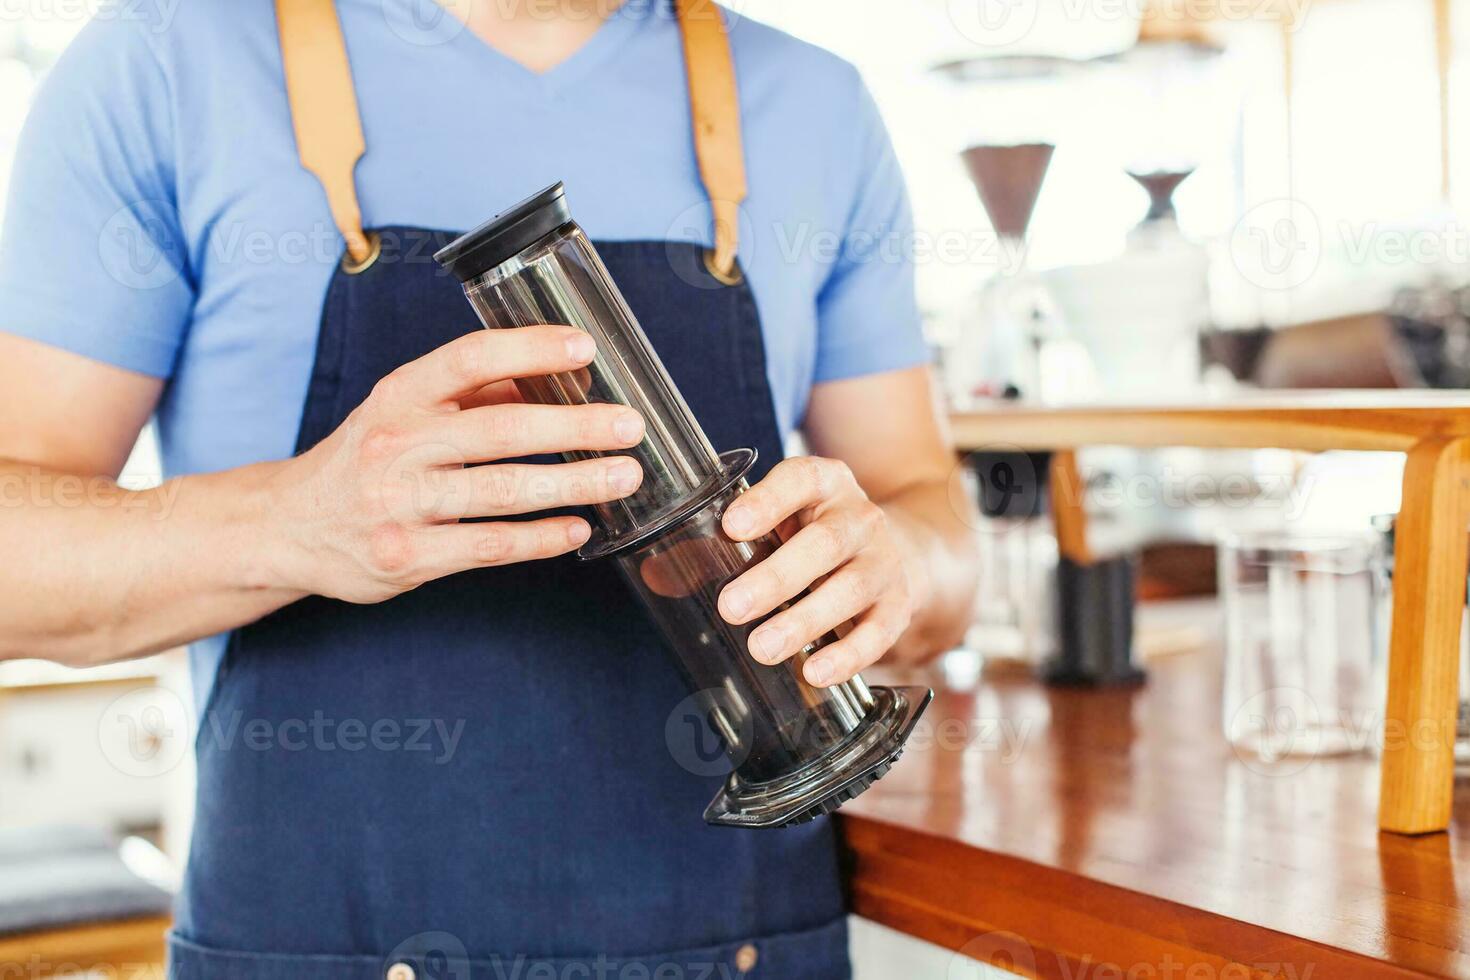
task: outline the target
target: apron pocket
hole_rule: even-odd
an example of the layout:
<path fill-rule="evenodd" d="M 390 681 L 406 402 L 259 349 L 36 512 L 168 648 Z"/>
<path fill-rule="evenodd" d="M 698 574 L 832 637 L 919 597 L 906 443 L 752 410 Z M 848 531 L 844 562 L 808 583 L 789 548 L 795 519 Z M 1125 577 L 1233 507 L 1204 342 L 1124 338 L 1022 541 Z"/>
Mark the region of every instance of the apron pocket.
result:
<path fill-rule="evenodd" d="M 195 943 L 175 933 L 169 934 L 169 980 L 744 980 L 846 980 L 849 976 L 847 921 L 843 917 L 814 930 L 782 933 L 703 948 L 634 956 L 540 957 L 520 953 L 471 958 L 452 948 L 455 940 L 443 933 L 423 934 L 435 938 L 428 943 L 414 936 L 400 944 L 399 950 L 385 956 L 260 953 L 217 949 Z"/>

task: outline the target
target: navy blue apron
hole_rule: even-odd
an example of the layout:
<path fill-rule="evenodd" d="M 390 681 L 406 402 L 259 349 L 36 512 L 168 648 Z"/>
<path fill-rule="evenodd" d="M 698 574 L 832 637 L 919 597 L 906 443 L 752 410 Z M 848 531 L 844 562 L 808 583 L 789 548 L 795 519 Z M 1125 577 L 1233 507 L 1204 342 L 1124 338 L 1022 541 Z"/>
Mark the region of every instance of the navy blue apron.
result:
<path fill-rule="evenodd" d="M 711 828 L 700 818 L 721 777 L 677 760 L 666 733 L 679 730 L 687 692 L 655 633 L 612 565 L 567 557 L 452 575 L 378 605 L 356 605 L 319 597 L 304 599 L 233 633 L 199 726 L 197 813 L 189 863 L 170 948 L 170 975 L 178 980 L 310 977 L 319 980 L 484 980 L 587 977 L 760 977 L 816 979 L 848 977 L 847 938 L 833 829 L 828 819 L 774 832 Z M 608 241 L 597 248 L 717 450 L 757 446 L 762 472 L 782 456 L 757 312 L 749 285 L 717 283 L 696 244 Z M 479 326 L 458 285 L 427 257 L 450 233 L 387 227 L 381 258 L 359 273 L 337 270 L 328 288 L 297 447 L 302 452 L 333 431 L 386 373 Z"/>

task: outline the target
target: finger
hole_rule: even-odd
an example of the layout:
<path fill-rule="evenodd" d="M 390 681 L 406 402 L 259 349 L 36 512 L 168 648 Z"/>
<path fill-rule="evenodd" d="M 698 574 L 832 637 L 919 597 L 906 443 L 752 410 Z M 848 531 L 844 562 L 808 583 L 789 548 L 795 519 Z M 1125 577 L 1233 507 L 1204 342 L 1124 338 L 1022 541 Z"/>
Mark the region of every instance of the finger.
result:
<path fill-rule="evenodd" d="M 906 595 L 897 595 L 883 599 L 863 615 L 853 629 L 839 641 L 822 648 L 805 661 L 802 674 L 808 682 L 818 687 L 827 687 L 846 681 L 881 658 L 909 625 L 910 607 Z"/>
<path fill-rule="evenodd" d="M 766 477 L 731 503 L 722 517 L 722 525 L 726 533 L 735 540 L 749 540 L 771 531 L 787 518 L 803 509 L 831 498 L 856 485 L 849 469 L 842 462 L 816 457 L 793 457 L 777 464 Z"/>
<path fill-rule="evenodd" d="M 751 634 L 749 644 L 751 655 L 764 664 L 779 663 L 840 625 L 858 617 L 878 601 L 893 578 L 891 567 L 876 561 L 853 561 L 844 566 L 789 608 L 778 613 Z"/>
<path fill-rule="evenodd" d="M 523 561 L 555 557 L 580 547 L 590 536 L 590 526 L 583 518 L 567 516 L 530 521 L 510 521 L 445 525 L 422 532 L 426 542 L 424 562 L 429 573 L 425 578 L 433 578 L 473 568 L 505 565 Z"/>
<path fill-rule="evenodd" d="M 437 480 L 431 471 L 427 481 L 441 483 L 442 490 L 429 497 L 424 520 L 444 521 L 475 517 L 503 517 L 568 506 L 588 505 L 620 499 L 633 492 L 641 482 L 643 474 L 638 462 L 628 457 L 607 457 L 560 464 L 498 464 L 438 472 Z"/>
<path fill-rule="evenodd" d="M 518 328 L 472 331 L 395 370 L 380 382 L 379 389 L 388 397 L 403 403 L 430 406 L 456 400 L 500 380 L 568 372 L 587 365 L 596 354 L 595 344 L 587 333 L 569 326 L 536 325 Z"/>
<path fill-rule="evenodd" d="M 529 404 L 506 404 L 468 410 L 433 420 L 426 430 L 422 442 L 442 446 L 442 463 L 483 462 L 534 454 L 583 450 L 608 451 L 631 448 L 641 442 L 644 432 L 643 420 L 635 411 L 624 406 L 604 403 L 573 406 Z"/>
<path fill-rule="evenodd" d="M 526 401 L 513 380 L 505 380 L 489 384 L 466 396 L 459 399 L 460 409 L 465 409 L 510 403 L 518 403 Z"/>
<path fill-rule="evenodd" d="M 487 405 L 529 401 L 547 403 L 580 404 L 586 402 L 586 396 L 591 389 L 591 375 L 589 369 L 582 368 L 538 379 L 509 380 L 497 381 L 459 399 L 460 408 L 465 409 Z M 537 383 L 549 386 L 543 392 L 536 389 Z"/>
<path fill-rule="evenodd" d="M 719 610 L 728 623 L 739 625 L 767 614 L 849 559 L 871 540 L 876 518 L 882 515 L 873 504 L 835 512 L 802 528 L 772 554 L 724 588 L 719 599 Z"/>

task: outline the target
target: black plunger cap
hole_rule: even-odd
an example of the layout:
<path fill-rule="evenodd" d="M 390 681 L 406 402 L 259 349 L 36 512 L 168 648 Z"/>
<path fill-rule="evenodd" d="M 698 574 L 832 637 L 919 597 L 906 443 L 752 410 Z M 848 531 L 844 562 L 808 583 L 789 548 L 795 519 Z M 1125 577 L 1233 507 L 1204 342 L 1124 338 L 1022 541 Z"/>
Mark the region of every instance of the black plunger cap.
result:
<path fill-rule="evenodd" d="M 474 279 L 504 262 L 571 221 L 562 182 L 558 181 L 490 219 L 472 231 L 458 238 L 435 253 L 434 258 L 464 283 Z"/>

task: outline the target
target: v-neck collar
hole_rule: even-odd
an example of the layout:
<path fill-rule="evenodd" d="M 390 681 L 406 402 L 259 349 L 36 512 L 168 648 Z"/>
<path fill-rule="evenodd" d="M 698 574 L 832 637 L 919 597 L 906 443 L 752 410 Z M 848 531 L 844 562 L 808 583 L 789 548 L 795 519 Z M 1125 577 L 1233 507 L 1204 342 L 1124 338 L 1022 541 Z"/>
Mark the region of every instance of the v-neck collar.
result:
<path fill-rule="evenodd" d="M 625 0 L 571 55 L 543 73 L 535 71 L 491 45 L 466 26 L 458 32 L 454 42 L 478 51 L 478 56 L 490 59 L 523 84 L 548 95 L 558 94 L 589 75 L 612 57 L 641 25 L 644 18 L 655 15 L 649 6 L 636 0 Z"/>

